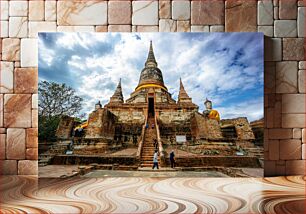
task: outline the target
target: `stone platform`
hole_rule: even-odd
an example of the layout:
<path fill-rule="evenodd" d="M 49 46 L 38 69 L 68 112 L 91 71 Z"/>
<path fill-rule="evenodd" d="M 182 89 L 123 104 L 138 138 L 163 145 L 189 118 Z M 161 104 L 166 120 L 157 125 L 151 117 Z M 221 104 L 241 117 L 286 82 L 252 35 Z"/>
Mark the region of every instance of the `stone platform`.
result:
<path fill-rule="evenodd" d="M 166 171 L 165 169 L 153 170 L 149 170 L 149 169 L 146 171 L 131 171 L 111 170 L 95 170 L 86 174 L 86 175 L 82 176 L 87 178 L 104 177 L 142 177 L 159 178 L 180 177 L 230 177 L 220 172 L 210 171 L 197 172 L 193 172 L 189 171 L 190 172 L 174 171 L 176 170 L 170 171 Z"/>

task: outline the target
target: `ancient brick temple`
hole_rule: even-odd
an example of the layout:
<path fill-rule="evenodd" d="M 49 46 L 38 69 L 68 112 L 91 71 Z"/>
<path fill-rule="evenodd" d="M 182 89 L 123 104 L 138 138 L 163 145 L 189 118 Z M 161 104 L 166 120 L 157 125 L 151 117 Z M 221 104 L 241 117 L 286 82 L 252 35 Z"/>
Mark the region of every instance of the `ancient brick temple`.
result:
<path fill-rule="evenodd" d="M 174 100 L 168 91 L 167 87 L 164 83 L 162 71 L 158 68 L 158 64 L 154 56 L 153 47 L 151 41 L 147 59 L 141 72 L 138 84 L 128 99 L 124 101 L 121 84 L 121 79 L 109 102 L 102 108 L 100 102 L 96 104 L 95 109 L 89 116 L 82 141 L 89 143 L 102 144 L 109 148 L 119 145 L 125 144 L 127 146 L 138 148 L 137 156 L 141 161 L 142 166 L 146 166 L 151 165 L 153 153 L 156 148 L 159 152 L 162 160 L 164 153 L 164 146 L 176 143 L 176 135 L 185 136 L 187 143 L 200 145 L 212 142 L 219 142 L 235 144 L 245 146 L 250 146 L 255 138 L 249 123 L 246 118 L 241 118 L 225 120 L 219 120 L 219 115 L 217 111 L 212 109 L 211 101 L 206 100 L 205 105 L 209 107 L 202 113 L 198 111 L 199 107 L 194 104 L 184 88 L 182 80 L 180 80 L 178 100 Z M 62 135 L 59 128 L 58 133 L 58 137 L 63 139 L 72 137 L 66 134 Z M 67 123 L 66 127 L 71 127 Z"/>

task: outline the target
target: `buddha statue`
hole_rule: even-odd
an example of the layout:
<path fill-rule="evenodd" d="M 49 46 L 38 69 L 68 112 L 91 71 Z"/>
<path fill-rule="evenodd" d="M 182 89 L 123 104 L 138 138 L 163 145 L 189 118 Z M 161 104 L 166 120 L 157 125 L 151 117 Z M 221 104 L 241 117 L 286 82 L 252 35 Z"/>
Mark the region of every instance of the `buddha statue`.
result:
<path fill-rule="evenodd" d="M 220 121 L 220 116 L 218 111 L 213 109 L 212 108 L 212 101 L 211 101 L 206 98 L 206 102 L 205 100 L 204 104 L 206 108 L 207 109 L 203 111 L 203 114 L 210 119 L 216 119 L 214 120 Z"/>

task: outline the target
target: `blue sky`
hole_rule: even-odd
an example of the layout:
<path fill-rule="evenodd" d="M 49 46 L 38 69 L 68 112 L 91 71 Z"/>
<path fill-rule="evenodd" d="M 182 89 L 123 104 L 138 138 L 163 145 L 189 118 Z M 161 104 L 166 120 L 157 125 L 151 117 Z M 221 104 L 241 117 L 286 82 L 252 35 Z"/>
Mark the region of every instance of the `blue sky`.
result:
<path fill-rule="evenodd" d="M 138 84 L 140 73 L 143 68 L 148 52 L 150 39 L 153 43 L 153 47 L 158 66 L 163 74 L 164 81 L 173 98 L 177 99 L 179 88 L 179 78 L 181 77 L 186 90 L 195 104 L 199 105 L 201 113 L 204 109 L 204 101 L 206 97 L 213 101 L 213 108 L 219 111 L 222 119 L 246 116 L 252 121 L 263 117 L 263 35 L 259 33 L 39 33 L 39 81 L 44 80 L 67 84 L 74 88 L 84 100 L 82 113 L 89 113 L 94 109 L 94 105 L 99 99 L 103 105 L 108 103 L 121 77 L 124 99 L 128 99 L 130 95 Z"/>

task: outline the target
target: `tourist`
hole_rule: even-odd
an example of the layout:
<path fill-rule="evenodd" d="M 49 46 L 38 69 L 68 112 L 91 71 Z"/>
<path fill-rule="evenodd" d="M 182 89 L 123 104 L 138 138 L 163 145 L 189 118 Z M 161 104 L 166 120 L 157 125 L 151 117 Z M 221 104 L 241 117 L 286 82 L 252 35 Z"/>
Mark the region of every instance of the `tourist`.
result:
<path fill-rule="evenodd" d="M 157 151 L 157 146 L 158 144 L 156 139 L 154 139 L 154 147 Z"/>
<path fill-rule="evenodd" d="M 174 156 L 175 158 L 174 150 L 172 150 L 170 154 L 170 158 L 171 168 L 174 168 L 175 161 Z"/>
<path fill-rule="evenodd" d="M 154 129 L 154 123 L 152 123 L 152 129 Z"/>
<path fill-rule="evenodd" d="M 147 130 L 149 126 L 147 122 L 145 128 L 146 126 L 146 128 Z"/>
<path fill-rule="evenodd" d="M 153 157 L 153 165 L 152 169 L 156 168 L 155 167 L 156 165 L 157 169 L 159 169 L 158 164 L 158 152 L 156 149 Z"/>

